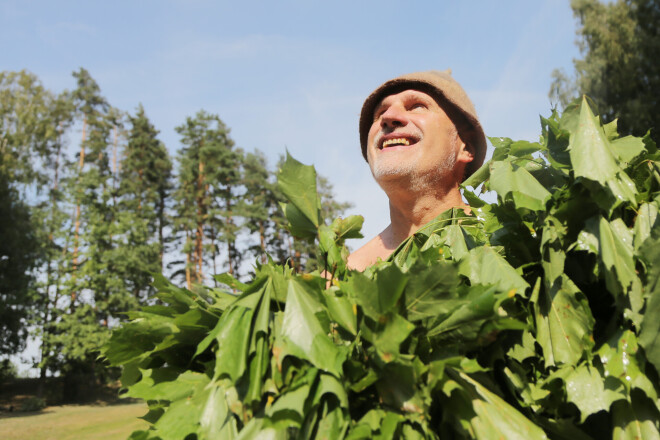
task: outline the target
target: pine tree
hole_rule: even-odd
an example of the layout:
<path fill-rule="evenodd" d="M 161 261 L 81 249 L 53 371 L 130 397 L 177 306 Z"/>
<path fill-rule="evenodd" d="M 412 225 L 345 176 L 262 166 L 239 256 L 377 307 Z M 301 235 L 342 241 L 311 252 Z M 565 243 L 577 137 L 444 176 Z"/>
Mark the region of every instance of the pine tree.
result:
<path fill-rule="evenodd" d="M 79 280 L 79 264 L 81 215 L 82 206 L 92 206 L 96 199 L 97 189 L 102 186 L 99 182 L 97 177 L 104 179 L 104 175 L 98 175 L 97 169 L 86 167 L 86 156 L 91 148 L 96 149 L 92 153 L 92 161 L 97 160 L 102 172 L 107 170 L 107 158 L 104 154 L 107 144 L 107 136 L 109 128 L 104 117 L 110 106 L 100 94 L 100 88 L 85 69 L 80 68 L 78 72 L 74 72 L 73 76 L 77 81 L 77 87 L 71 95 L 82 118 L 82 135 L 78 157 L 77 179 L 72 185 L 73 198 L 75 202 L 73 249 L 72 255 L 70 293 L 70 310 L 73 311 L 79 294 L 79 287 L 85 287 Z"/>
<path fill-rule="evenodd" d="M 273 213 L 280 209 L 275 191 L 275 186 L 272 181 L 272 173 L 268 170 L 266 158 L 263 153 L 257 150 L 253 153 L 247 153 L 243 159 L 241 183 L 245 192 L 239 203 L 238 210 L 243 218 L 245 227 L 249 235 L 257 235 L 257 241 L 248 241 L 247 253 L 258 258 L 261 263 L 266 263 L 273 232 L 276 230 L 277 226 L 272 219 Z"/>
<path fill-rule="evenodd" d="M 55 355 L 52 345 L 52 335 L 61 314 L 61 308 L 58 306 L 62 297 L 62 284 L 65 278 L 68 244 L 71 239 L 70 218 L 66 211 L 66 198 L 61 182 L 67 180 L 67 176 L 62 174 L 71 168 L 71 162 L 64 153 L 63 135 L 72 122 L 74 109 L 70 95 L 65 91 L 54 101 L 52 109 L 52 120 L 57 128 L 57 135 L 53 150 L 44 170 L 50 179 L 48 197 L 36 206 L 34 212 L 39 218 L 40 242 L 44 261 L 41 272 L 45 277 L 41 276 L 35 287 L 35 306 L 32 320 L 33 336 L 41 342 L 40 356 L 35 363 L 40 371 L 40 395 L 43 390 L 45 377 Z"/>
<path fill-rule="evenodd" d="M 166 148 L 157 138 L 158 132 L 148 119 L 141 104 L 135 115 L 128 118 L 131 126 L 121 162 L 120 182 L 118 191 L 119 201 L 119 223 L 122 243 L 116 250 L 122 261 L 120 269 L 128 288 L 136 299 L 143 301 L 153 292 L 150 286 L 153 273 L 162 273 L 162 260 L 165 247 L 164 230 L 168 223 L 165 210 L 171 188 L 171 179 L 172 165 Z"/>
<path fill-rule="evenodd" d="M 100 88 L 86 70 L 82 68 L 73 74 L 77 81 L 77 87 L 71 95 L 82 123 L 82 136 L 79 154 L 66 189 L 73 208 L 72 223 L 73 230 L 71 243 L 65 243 L 64 253 L 71 252 L 67 279 L 63 286 L 69 297 L 68 306 L 55 323 L 50 338 L 52 351 L 56 355 L 50 359 L 53 368 L 62 372 L 69 378 L 82 374 L 90 378 L 102 372 L 95 360 L 99 341 L 106 339 L 111 320 L 119 317 L 120 313 L 136 307 L 137 303 L 126 289 L 118 267 L 119 259 L 115 251 L 119 231 L 117 222 L 111 156 L 114 128 L 121 125 L 121 113 L 111 108 L 100 92 Z M 66 391 L 75 394 L 76 389 L 73 385 Z"/>
<path fill-rule="evenodd" d="M 175 197 L 177 202 L 177 217 L 175 224 L 184 241 L 183 250 L 185 257 L 185 264 L 174 275 L 184 274 L 188 288 L 194 283 L 200 283 L 204 280 L 205 260 L 208 264 L 210 252 L 210 264 L 214 266 L 218 248 L 217 241 L 224 241 L 229 249 L 228 264 L 231 270 L 235 260 L 233 240 L 235 236 L 235 227 L 232 216 L 233 192 L 238 176 L 239 153 L 233 150 L 234 143 L 229 136 L 229 130 L 217 115 L 210 114 L 202 110 L 197 113 L 194 118 L 188 117 L 185 123 L 175 128 L 182 137 L 181 141 L 184 146 L 180 151 L 178 156 L 179 182 Z M 176 266 L 181 266 L 180 262 L 172 262 Z M 205 244 L 206 235 L 210 241 Z"/>
<path fill-rule="evenodd" d="M 240 204 L 239 188 L 241 179 L 240 166 L 243 160 L 243 152 L 239 149 L 233 149 L 234 142 L 228 137 L 229 129 L 219 124 L 220 131 L 224 146 L 220 152 L 218 166 L 214 171 L 216 183 L 213 187 L 214 204 L 211 212 L 209 234 L 213 248 L 213 272 L 215 276 L 219 272 L 216 266 L 217 244 L 223 243 L 226 251 L 226 268 L 228 273 L 238 277 L 238 270 L 242 260 L 242 255 L 236 246 L 236 242 L 240 229 L 237 218 L 240 214 Z"/>

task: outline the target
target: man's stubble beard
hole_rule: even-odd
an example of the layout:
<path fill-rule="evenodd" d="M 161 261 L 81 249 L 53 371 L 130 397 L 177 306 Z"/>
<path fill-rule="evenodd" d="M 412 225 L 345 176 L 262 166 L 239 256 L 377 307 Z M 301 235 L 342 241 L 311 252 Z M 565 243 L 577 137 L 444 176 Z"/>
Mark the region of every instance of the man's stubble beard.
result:
<path fill-rule="evenodd" d="M 406 161 L 395 164 L 386 164 L 381 161 L 376 161 L 371 168 L 372 174 L 375 179 L 383 189 L 391 184 L 401 185 L 403 184 L 413 191 L 416 191 L 435 187 L 453 173 L 457 160 L 457 146 L 459 139 L 457 134 L 451 137 L 452 140 L 449 146 L 450 152 L 439 165 L 436 169 L 422 172 L 423 166 L 423 157 L 413 161 Z"/>

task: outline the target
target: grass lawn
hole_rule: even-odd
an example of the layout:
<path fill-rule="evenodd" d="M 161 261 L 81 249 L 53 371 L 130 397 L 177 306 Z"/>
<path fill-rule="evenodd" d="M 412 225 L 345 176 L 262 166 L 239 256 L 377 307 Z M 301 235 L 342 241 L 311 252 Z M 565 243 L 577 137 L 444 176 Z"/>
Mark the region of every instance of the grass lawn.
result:
<path fill-rule="evenodd" d="M 4 440 L 28 439 L 33 440 L 111 440 L 120 439 L 125 440 L 131 432 L 137 429 L 145 429 L 148 425 L 145 421 L 136 418 L 144 415 L 147 411 L 146 403 L 134 403 L 103 406 L 95 405 L 69 405 L 48 407 L 38 412 L 3 413 L 0 417 L 0 437 Z"/>

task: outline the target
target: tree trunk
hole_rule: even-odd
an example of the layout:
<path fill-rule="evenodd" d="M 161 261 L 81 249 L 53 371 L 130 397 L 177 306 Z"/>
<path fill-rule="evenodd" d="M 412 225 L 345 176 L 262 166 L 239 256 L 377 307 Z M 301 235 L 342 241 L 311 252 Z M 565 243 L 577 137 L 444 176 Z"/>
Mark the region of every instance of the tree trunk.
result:
<path fill-rule="evenodd" d="M 204 200 L 205 192 L 203 180 L 204 165 L 200 158 L 198 169 L 199 170 L 198 177 L 198 183 L 197 187 L 198 191 L 197 206 L 197 226 L 196 243 L 197 275 L 196 273 L 197 282 L 201 283 L 203 280 L 202 264 L 203 266 L 203 239 L 204 217 Z"/>
<path fill-rule="evenodd" d="M 49 248 L 47 254 L 47 272 L 46 276 L 44 312 L 42 326 L 42 336 L 40 353 L 41 355 L 41 363 L 38 390 L 38 396 L 43 396 L 47 367 L 43 360 L 48 355 L 49 349 L 47 342 L 49 332 L 50 314 L 50 309 L 51 305 L 50 298 L 50 288 L 53 283 L 52 278 L 53 273 L 52 264 L 52 255 L 50 250 L 54 248 L 54 224 L 56 217 L 56 192 L 58 188 L 59 170 L 59 165 L 61 149 L 61 142 L 58 142 L 56 153 L 54 172 L 50 198 L 51 204 L 51 218 L 49 224 L 49 229 L 48 240 Z M 62 123 L 60 123 L 59 130 L 60 135 L 59 140 L 61 140 Z M 58 290 L 56 285 L 56 300 Z"/>
<path fill-rule="evenodd" d="M 186 248 L 188 249 L 186 253 L 186 263 L 185 270 L 186 280 L 187 290 L 191 290 L 192 285 L 191 272 L 190 273 L 191 265 L 191 251 L 189 247 L 190 243 L 190 234 L 187 230 L 186 233 L 186 244 L 187 242 Z"/>
<path fill-rule="evenodd" d="M 218 284 L 216 278 L 215 280 L 215 275 L 217 275 L 217 269 L 216 265 L 217 253 L 216 236 L 215 229 L 212 223 L 211 223 L 210 227 L 211 231 L 211 238 L 212 260 L 212 267 L 214 278 L 214 286 L 218 288 Z"/>
<path fill-rule="evenodd" d="M 118 137 L 118 130 L 116 125 L 114 126 L 113 155 L 113 165 L 112 169 L 113 179 L 113 199 L 115 206 L 116 204 L 117 179 L 117 159 Z"/>
<path fill-rule="evenodd" d="M 262 252 L 261 260 L 264 265 L 267 261 L 266 253 L 265 238 L 265 229 L 263 220 L 262 219 L 259 223 L 260 245 Z"/>
<path fill-rule="evenodd" d="M 291 260 L 291 265 L 295 273 L 296 272 L 297 274 L 297 269 L 296 256 L 294 252 L 293 239 L 290 235 L 289 238 L 289 243 L 288 241 L 289 249 L 289 253 Z"/>
<path fill-rule="evenodd" d="M 160 248 L 159 249 L 159 254 L 160 270 L 162 274 L 163 268 L 164 242 L 163 232 L 164 226 L 165 195 L 165 191 L 161 189 L 160 194 L 158 209 L 158 236 Z"/>
<path fill-rule="evenodd" d="M 232 227 L 231 206 L 231 192 L 229 186 L 227 189 L 227 195 L 225 199 L 226 216 L 226 228 L 228 229 Z M 227 240 L 228 264 L 228 273 L 233 275 L 234 271 L 233 256 L 233 241 L 228 239 Z"/>
<path fill-rule="evenodd" d="M 71 301 L 70 308 L 73 309 L 77 294 L 75 283 L 76 275 L 78 267 L 79 236 L 81 207 L 80 206 L 80 200 L 78 199 L 76 204 L 75 219 L 74 248 L 72 260 L 72 284 L 73 288 L 71 294 Z M 86 115 L 83 119 L 82 135 L 79 165 L 80 176 L 83 171 L 85 155 L 86 125 Z"/>

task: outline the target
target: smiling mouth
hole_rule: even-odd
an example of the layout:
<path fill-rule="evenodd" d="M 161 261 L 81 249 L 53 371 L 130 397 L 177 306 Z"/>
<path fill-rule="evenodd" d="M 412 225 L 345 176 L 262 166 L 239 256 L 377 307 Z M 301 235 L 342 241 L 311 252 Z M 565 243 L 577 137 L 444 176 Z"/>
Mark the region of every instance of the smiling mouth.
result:
<path fill-rule="evenodd" d="M 408 139 L 404 138 L 395 138 L 393 139 L 389 139 L 383 142 L 382 147 L 383 148 L 385 148 L 399 145 L 403 145 L 407 146 L 410 145 L 410 141 Z"/>
<path fill-rule="evenodd" d="M 421 135 L 410 133 L 400 133 L 395 134 L 391 134 L 382 136 L 381 138 L 376 140 L 378 149 L 382 151 L 387 148 L 400 147 L 407 147 L 415 144 L 421 140 Z"/>

